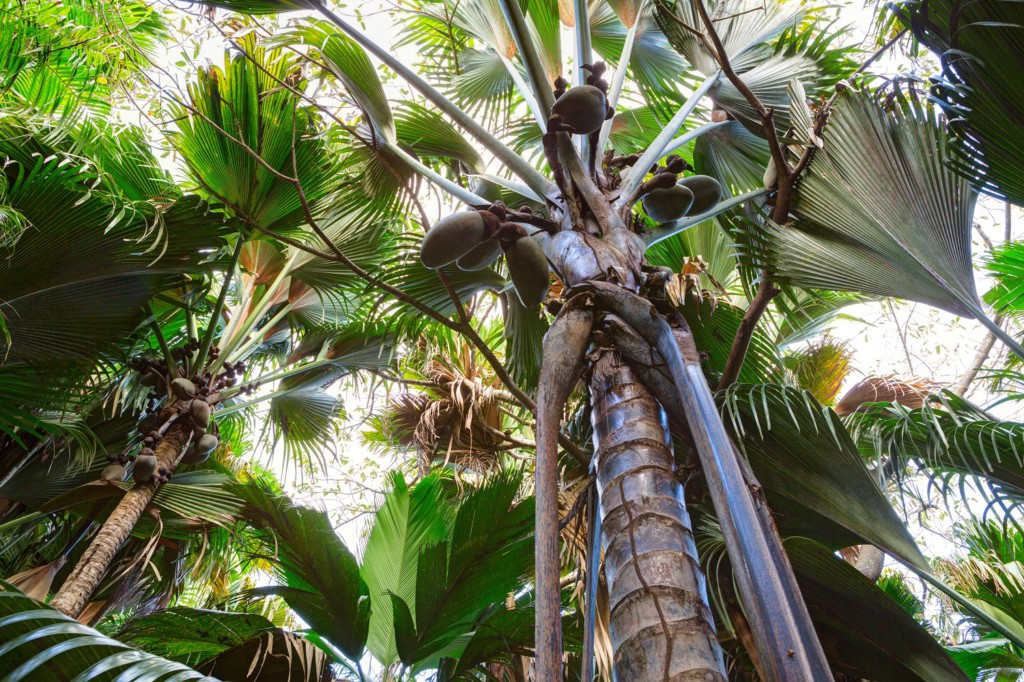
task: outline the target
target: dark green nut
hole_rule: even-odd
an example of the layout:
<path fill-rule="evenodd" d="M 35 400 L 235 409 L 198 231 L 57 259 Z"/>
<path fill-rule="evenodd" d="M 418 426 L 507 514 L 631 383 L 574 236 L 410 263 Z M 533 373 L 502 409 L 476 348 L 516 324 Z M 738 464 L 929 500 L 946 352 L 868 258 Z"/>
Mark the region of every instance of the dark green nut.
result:
<path fill-rule="evenodd" d="M 604 92 L 594 86 L 588 85 L 579 85 L 569 89 L 560 97 L 556 100 L 551 110 L 552 115 L 557 115 L 562 122 L 572 127 L 577 134 L 588 135 L 597 131 L 602 127 L 607 115 L 607 104 Z"/>
<path fill-rule="evenodd" d="M 181 464 L 187 466 L 193 466 L 199 464 L 208 460 L 210 456 L 210 452 L 199 452 L 194 443 L 187 448 L 187 449 L 181 460 Z"/>
<path fill-rule="evenodd" d="M 199 454 L 208 454 L 218 447 L 219 443 L 219 440 L 217 436 L 213 434 L 205 434 L 194 443 L 194 446 Z"/>
<path fill-rule="evenodd" d="M 476 271 L 487 267 L 493 263 L 501 253 L 500 243 L 496 240 L 488 240 L 483 243 L 475 247 L 456 261 L 457 266 L 461 269 L 467 271 Z"/>
<path fill-rule="evenodd" d="M 686 187 L 693 193 L 694 201 L 685 215 L 691 216 L 700 214 L 709 210 L 719 203 L 723 194 L 722 187 L 716 179 L 705 175 L 694 175 L 685 178 L 679 182 L 679 185 Z"/>
<path fill-rule="evenodd" d="M 549 288 L 548 262 L 542 248 L 538 242 L 529 236 L 517 240 L 508 246 L 505 252 L 506 260 L 513 285 L 520 300 L 525 307 L 532 308 L 538 305 L 544 300 Z"/>
<path fill-rule="evenodd" d="M 209 404 L 203 400 L 197 398 L 191 401 L 189 409 L 195 426 L 202 429 L 206 429 L 209 426 L 211 414 L 211 408 Z"/>
<path fill-rule="evenodd" d="M 421 261 L 425 267 L 436 269 L 452 263 L 485 241 L 486 229 L 484 220 L 477 211 L 457 213 L 446 217 L 436 223 L 424 237 L 421 244 Z"/>
<path fill-rule="evenodd" d="M 645 195 L 642 200 L 644 210 L 656 223 L 665 223 L 674 221 L 686 215 L 694 201 L 694 196 L 691 190 L 681 184 L 664 189 L 656 189 Z"/>

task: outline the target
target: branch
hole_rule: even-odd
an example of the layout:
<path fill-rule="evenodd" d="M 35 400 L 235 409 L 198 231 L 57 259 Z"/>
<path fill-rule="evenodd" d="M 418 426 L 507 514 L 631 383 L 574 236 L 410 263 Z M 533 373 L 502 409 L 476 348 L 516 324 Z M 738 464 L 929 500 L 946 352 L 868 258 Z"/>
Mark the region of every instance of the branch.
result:
<path fill-rule="evenodd" d="M 760 116 L 771 154 L 777 168 L 780 180 L 789 177 L 791 170 L 783 154 L 774 123 L 772 110 L 765 108 L 756 95 L 735 72 L 732 67 L 727 53 L 702 0 L 695 0 L 695 5 L 707 32 L 707 37 L 711 44 L 706 46 L 718 62 L 722 72 L 745 98 Z"/>
<path fill-rule="evenodd" d="M 751 342 L 753 334 L 760 319 L 766 310 L 770 301 L 780 292 L 773 285 L 763 271 L 756 293 L 744 315 L 737 330 L 717 389 L 722 390 L 729 387 L 737 380 Z"/>

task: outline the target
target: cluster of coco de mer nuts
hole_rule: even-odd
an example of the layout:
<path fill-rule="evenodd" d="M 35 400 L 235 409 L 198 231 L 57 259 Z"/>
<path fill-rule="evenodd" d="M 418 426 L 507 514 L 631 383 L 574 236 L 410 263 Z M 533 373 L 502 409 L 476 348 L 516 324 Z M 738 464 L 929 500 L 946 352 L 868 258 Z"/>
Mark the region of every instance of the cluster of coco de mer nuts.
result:
<path fill-rule="evenodd" d="M 158 463 L 156 449 L 170 425 L 179 420 L 184 420 L 192 429 L 191 442 L 179 461 L 179 465 L 192 466 L 206 461 L 219 444 L 216 428 L 211 419 L 212 411 L 211 402 L 218 400 L 217 392 L 236 384 L 246 369 L 244 362 L 225 363 L 223 372 L 212 380 L 209 371 L 190 378 L 171 376 L 166 361 L 145 357 L 136 357 L 129 362 L 129 367 L 141 375 L 140 384 L 153 387 L 153 391 L 147 395 L 147 407 L 143 417 L 137 426 L 138 437 L 122 452 L 108 457 L 108 464 L 101 473 L 101 481 L 121 482 L 127 474 L 126 465 L 132 462 L 131 473 L 133 481 L 138 484 L 167 482 L 172 472 Z M 174 359 L 180 361 L 201 347 L 199 341 L 193 338 L 171 353 Z M 242 393 L 252 393 L 258 385 L 250 384 L 242 388 Z M 215 346 L 210 348 L 210 359 L 218 358 L 219 349 Z M 167 405 L 161 406 L 162 397 L 168 397 Z"/>
<path fill-rule="evenodd" d="M 470 210 L 448 216 L 435 223 L 422 240 L 420 254 L 424 266 L 435 269 L 454 263 L 462 270 L 472 271 L 487 268 L 504 252 L 513 287 L 524 306 L 531 308 L 542 302 L 548 290 L 548 264 L 542 248 L 521 223 L 530 211 L 524 207 L 514 217 L 499 200 L 485 210 Z M 723 192 L 719 181 L 707 175 L 694 175 L 680 178 L 683 172 L 692 169 L 676 154 L 667 158 L 664 166 L 655 165 L 649 170 L 653 175 L 638 191 L 644 211 L 655 223 L 667 223 L 706 212 L 721 200 Z M 548 131 L 594 136 L 614 113 L 607 103 L 607 84 L 602 77 L 606 69 L 603 61 L 581 67 L 589 72 L 587 83 L 568 88 L 565 80 L 560 77 L 554 83 L 555 100 L 548 123 Z M 639 154 L 613 158 L 609 153 L 605 159 L 613 169 L 631 166 L 640 158 Z M 483 191 L 497 188 L 483 180 L 473 189 L 480 197 L 491 200 Z M 541 225 L 542 219 L 533 216 L 528 222 Z"/>

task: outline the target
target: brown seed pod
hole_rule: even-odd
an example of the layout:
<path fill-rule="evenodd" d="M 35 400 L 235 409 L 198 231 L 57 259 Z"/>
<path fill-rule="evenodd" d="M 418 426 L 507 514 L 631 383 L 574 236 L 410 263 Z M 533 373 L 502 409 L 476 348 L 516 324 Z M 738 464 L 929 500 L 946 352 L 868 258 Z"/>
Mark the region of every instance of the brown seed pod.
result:
<path fill-rule="evenodd" d="M 542 302 L 549 288 L 548 262 L 542 248 L 538 242 L 531 237 L 525 237 L 517 240 L 509 245 L 505 251 L 506 260 L 513 285 L 523 305 L 528 308 L 533 308 Z"/>
<path fill-rule="evenodd" d="M 157 468 L 157 460 L 155 456 L 141 454 L 136 460 L 132 468 L 132 478 L 137 483 L 145 483 L 151 480 Z"/>
<path fill-rule="evenodd" d="M 218 447 L 219 443 L 219 439 L 216 435 L 210 434 L 205 434 L 196 441 L 195 441 L 194 445 L 198 453 L 203 454 L 208 454 Z"/>
<path fill-rule="evenodd" d="M 421 242 L 421 261 L 426 267 L 436 269 L 448 264 L 466 254 L 485 240 L 486 229 L 484 220 L 477 211 L 467 211 L 448 216 L 435 223 Z"/>
<path fill-rule="evenodd" d="M 551 113 L 558 116 L 562 122 L 572 127 L 577 134 L 588 135 L 599 130 L 606 119 L 607 111 L 606 95 L 598 88 L 591 85 L 578 85 L 567 90 L 562 96 L 557 99 L 552 107 Z"/>
<path fill-rule="evenodd" d="M 181 464 L 187 466 L 193 466 L 199 464 L 208 460 L 210 456 L 210 452 L 199 452 L 194 442 L 185 452 L 181 460 Z"/>
<path fill-rule="evenodd" d="M 210 404 L 198 398 L 191 401 L 190 412 L 195 426 L 205 429 L 209 426 L 211 414 Z"/>
<path fill-rule="evenodd" d="M 141 433 L 147 433 L 158 429 L 161 423 L 160 415 L 157 411 L 148 415 L 138 423 L 137 429 Z"/>
<path fill-rule="evenodd" d="M 644 196 L 642 200 L 644 211 L 654 220 L 659 223 L 667 223 L 678 219 L 686 215 L 694 201 L 694 196 L 691 190 L 679 183 L 666 189 L 655 189 Z"/>
<path fill-rule="evenodd" d="M 693 175 L 680 180 L 679 185 L 687 188 L 693 193 L 694 201 L 685 214 L 689 216 L 701 214 L 711 209 L 721 200 L 723 192 L 721 185 L 716 179 L 705 175 Z"/>
<path fill-rule="evenodd" d="M 172 381 L 170 387 L 175 396 L 181 400 L 187 400 L 194 397 L 197 389 L 194 383 L 187 379 L 179 377 Z"/>
<path fill-rule="evenodd" d="M 100 479 L 104 481 L 119 482 L 125 479 L 126 471 L 125 467 L 119 463 L 115 462 L 110 464 L 103 469 L 101 473 Z"/>
<path fill-rule="evenodd" d="M 498 240 L 488 240 L 477 246 L 461 257 L 456 262 L 457 266 L 464 271 L 476 271 L 487 267 L 496 260 L 501 253 L 501 248 Z"/>

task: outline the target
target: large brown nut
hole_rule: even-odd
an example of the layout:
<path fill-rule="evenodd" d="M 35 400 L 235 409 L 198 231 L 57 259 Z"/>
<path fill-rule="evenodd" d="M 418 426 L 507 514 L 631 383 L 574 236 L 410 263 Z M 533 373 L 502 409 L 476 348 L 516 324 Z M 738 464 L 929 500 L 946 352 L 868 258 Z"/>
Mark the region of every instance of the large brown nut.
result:
<path fill-rule="evenodd" d="M 558 116 L 562 122 L 572 127 L 577 134 L 588 135 L 597 131 L 602 127 L 607 115 L 607 104 L 605 94 L 599 88 L 589 85 L 580 85 L 571 88 L 555 101 L 551 113 Z"/>
<path fill-rule="evenodd" d="M 435 223 L 421 242 L 421 262 L 428 268 L 436 269 L 452 263 L 485 241 L 486 229 L 484 219 L 476 211 L 467 211 L 448 216 Z"/>
<path fill-rule="evenodd" d="M 656 223 L 666 223 L 674 221 L 686 215 L 694 201 L 694 196 L 691 190 L 679 183 L 671 187 L 663 189 L 656 189 L 645 195 L 642 200 L 644 210 Z"/>
<path fill-rule="evenodd" d="M 529 236 L 517 240 L 507 247 L 505 252 L 506 260 L 513 285 L 520 300 L 525 307 L 532 308 L 538 305 L 544 300 L 549 288 L 549 265 L 543 250 L 538 242 Z"/>

